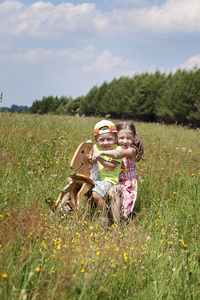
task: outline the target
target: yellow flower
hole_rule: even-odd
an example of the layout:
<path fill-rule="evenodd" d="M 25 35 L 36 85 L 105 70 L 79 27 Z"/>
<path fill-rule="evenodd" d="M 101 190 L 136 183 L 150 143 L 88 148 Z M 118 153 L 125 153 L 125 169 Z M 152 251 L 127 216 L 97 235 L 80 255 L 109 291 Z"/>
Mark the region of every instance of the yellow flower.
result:
<path fill-rule="evenodd" d="M 86 271 L 83 269 L 79 272 L 84 273 Z"/>
<path fill-rule="evenodd" d="M 8 212 L 5 214 L 8 216 L 10 216 L 10 213 Z"/>
<path fill-rule="evenodd" d="M 81 261 L 81 262 L 82 267 L 85 263 L 84 261 Z"/>
<path fill-rule="evenodd" d="M 2 276 L 3 279 L 5 279 L 9 276 L 5 273 L 3 273 Z"/>
<path fill-rule="evenodd" d="M 36 272 L 40 272 L 40 267 L 36 267 L 35 271 L 36 269 Z"/>

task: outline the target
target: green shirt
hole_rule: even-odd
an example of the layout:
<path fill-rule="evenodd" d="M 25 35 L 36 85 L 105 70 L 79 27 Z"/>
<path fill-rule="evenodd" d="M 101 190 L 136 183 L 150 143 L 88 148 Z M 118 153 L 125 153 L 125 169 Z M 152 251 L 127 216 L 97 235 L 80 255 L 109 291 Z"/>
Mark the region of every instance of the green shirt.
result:
<path fill-rule="evenodd" d="M 107 161 L 111 161 L 113 160 L 119 162 L 113 170 L 110 170 L 106 168 L 99 162 L 98 163 L 98 179 L 104 181 L 110 182 L 114 184 L 117 184 L 119 181 L 119 176 L 121 169 L 122 158 L 113 158 L 105 156 L 100 156 Z M 115 145 L 114 146 L 111 150 L 119 150 L 123 149 L 119 146 Z M 96 151 L 100 151 L 102 150 L 97 143 L 94 147 Z"/>

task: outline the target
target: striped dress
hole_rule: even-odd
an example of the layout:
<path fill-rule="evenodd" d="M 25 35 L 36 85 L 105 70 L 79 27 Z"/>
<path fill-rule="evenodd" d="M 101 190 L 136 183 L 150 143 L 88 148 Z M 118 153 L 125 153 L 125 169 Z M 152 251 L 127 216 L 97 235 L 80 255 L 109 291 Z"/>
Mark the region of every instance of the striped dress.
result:
<path fill-rule="evenodd" d="M 119 184 L 121 188 L 121 193 L 120 197 L 121 201 L 121 211 L 124 219 L 127 219 L 130 214 L 132 213 L 135 203 L 137 196 L 137 186 L 136 167 L 136 163 L 131 160 L 129 159 L 131 158 L 123 158 L 122 160 L 121 171 L 119 177 Z"/>

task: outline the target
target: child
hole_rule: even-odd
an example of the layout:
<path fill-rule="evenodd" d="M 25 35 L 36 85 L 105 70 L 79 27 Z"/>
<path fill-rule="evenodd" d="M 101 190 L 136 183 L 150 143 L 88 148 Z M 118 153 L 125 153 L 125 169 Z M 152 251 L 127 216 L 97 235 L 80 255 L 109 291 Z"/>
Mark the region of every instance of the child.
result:
<path fill-rule="evenodd" d="M 143 142 L 141 136 L 136 132 L 134 124 L 131 122 L 121 122 L 116 125 L 118 131 L 117 136 L 118 145 L 122 147 L 122 150 L 113 150 L 109 151 L 105 150 L 93 153 L 93 161 L 98 160 L 101 155 L 105 155 L 114 158 L 123 158 L 121 167 L 121 171 L 119 177 L 118 192 L 120 192 L 120 202 L 119 204 L 116 198 L 115 204 L 115 208 L 113 216 L 114 220 L 118 222 L 121 214 L 125 220 L 132 213 L 135 203 L 137 196 L 137 188 L 136 167 L 136 163 L 141 159 L 144 152 L 143 146 Z M 112 199 L 116 193 L 116 189 L 111 188 L 110 193 Z M 135 140 L 136 135 L 137 139 Z"/>
<path fill-rule="evenodd" d="M 93 196 L 90 198 L 90 202 L 94 201 L 96 206 L 100 209 L 102 213 L 103 221 L 108 221 L 107 216 L 107 206 L 105 200 L 108 191 L 110 187 L 118 183 L 119 179 L 119 174 L 121 170 L 121 164 L 122 160 L 120 158 L 114 159 L 110 157 L 98 157 L 98 178 L 94 182 L 94 186 L 91 191 Z M 97 154 L 100 150 L 104 151 L 121 149 L 122 148 L 116 145 L 117 139 L 117 129 L 114 123 L 107 120 L 103 120 L 99 122 L 94 126 L 94 131 L 95 139 L 97 144 L 93 146 Z M 69 211 L 69 206 L 66 206 L 67 200 L 71 199 L 73 205 L 76 206 L 76 197 L 78 190 L 75 189 L 73 192 L 68 193 L 63 197 L 61 202 L 58 208 L 62 211 L 63 209 L 66 213 L 68 209 Z M 68 183 L 72 180 L 68 177 L 67 181 Z M 90 155 L 88 155 L 88 160 L 90 160 Z"/>
<path fill-rule="evenodd" d="M 103 156 L 103 153 L 101 153 L 101 157 L 99 156 L 97 160 L 98 162 L 98 179 L 94 181 L 95 185 L 92 189 L 92 196 L 95 201 L 95 203 L 100 210 L 101 208 L 103 218 L 107 218 L 107 206 L 105 200 L 107 193 L 110 187 L 118 183 L 119 179 L 119 174 L 121 170 L 121 162 L 122 162 L 121 158 L 114 158 L 106 156 Z M 107 151 L 112 150 L 117 150 L 122 148 L 115 144 L 117 141 L 117 129 L 114 123 L 107 120 L 103 120 L 99 122 L 94 126 L 94 131 L 95 139 L 97 144 L 93 148 L 97 151 L 95 153 Z"/>

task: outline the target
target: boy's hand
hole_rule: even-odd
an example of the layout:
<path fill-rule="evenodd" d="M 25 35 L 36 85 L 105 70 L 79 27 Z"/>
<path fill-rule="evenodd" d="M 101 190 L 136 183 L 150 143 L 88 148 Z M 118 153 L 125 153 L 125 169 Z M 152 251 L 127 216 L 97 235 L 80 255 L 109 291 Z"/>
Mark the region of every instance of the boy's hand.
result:
<path fill-rule="evenodd" d="M 88 155 L 88 160 L 91 162 L 96 162 L 101 155 L 101 151 L 94 151 L 94 152 Z"/>

